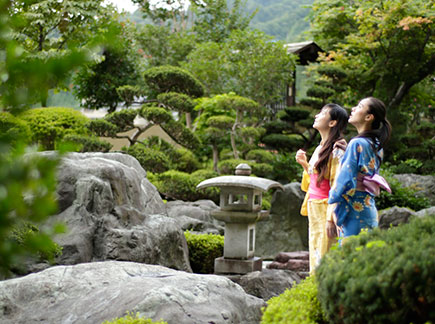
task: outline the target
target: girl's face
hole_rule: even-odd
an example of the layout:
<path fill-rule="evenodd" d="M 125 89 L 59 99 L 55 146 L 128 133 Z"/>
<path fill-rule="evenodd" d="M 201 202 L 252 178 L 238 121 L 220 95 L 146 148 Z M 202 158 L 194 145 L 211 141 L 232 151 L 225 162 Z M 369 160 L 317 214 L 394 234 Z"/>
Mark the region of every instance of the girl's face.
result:
<path fill-rule="evenodd" d="M 313 124 L 313 128 L 314 128 L 320 131 L 321 130 L 328 130 L 330 127 L 331 118 L 329 112 L 329 108 L 323 108 L 315 117 L 314 123 Z"/>
<path fill-rule="evenodd" d="M 348 121 L 353 125 L 355 126 L 360 125 L 362 125 L 371 121 L 372 120 L 371 116 L 373 115 L 368 113 L 368 100 L 370 99 L 364 99 L 360 101 L 358 105 L 352 108 L 351 114 Z"/>

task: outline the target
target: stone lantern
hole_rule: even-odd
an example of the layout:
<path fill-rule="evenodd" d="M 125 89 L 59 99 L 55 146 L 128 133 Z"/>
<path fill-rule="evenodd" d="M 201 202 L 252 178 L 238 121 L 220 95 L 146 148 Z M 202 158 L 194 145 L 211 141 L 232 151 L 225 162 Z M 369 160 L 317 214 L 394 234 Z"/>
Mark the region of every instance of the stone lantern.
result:
<path fill-rule="evenodd" d="M 225 222 L 224 256 L 215 259 L 214 269 L 215 273 L 226 273 L 243 274 L 254 271 L 261 271 L 262 267 L 262 259 L 254 256 L 255 248 L 255 222 L 262 220 L 267 219 L 269 215 L 269 211 L 265 210 L 261 210 L 262 200 L 262 193 L 270 189 L 275 188 L 284 189 L 282 185 L 278 182 L 263 178 L 249 176 L 251 172 L 251 168 L 246 164 L 239 164 L 236 168 L 235 176 L 222 176 L 208 179 L 198 184 L 197 189 L 212 187 L 220 187 L 220 208 L 212 212 L 212 216 L 218 220 Z"/>

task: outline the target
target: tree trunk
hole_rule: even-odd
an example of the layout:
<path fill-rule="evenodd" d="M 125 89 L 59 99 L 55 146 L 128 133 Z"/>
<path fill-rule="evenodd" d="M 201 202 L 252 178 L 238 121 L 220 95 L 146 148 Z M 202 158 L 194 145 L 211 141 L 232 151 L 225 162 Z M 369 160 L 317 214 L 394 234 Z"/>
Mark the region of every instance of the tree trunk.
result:
<path fill-rule="evenodd" d="M 213 159 L 213 168 L 215 172 L 219 172 L 218 167 L 218 162 L 219 152 L 216 144 L 212 145 Z"/>
<path fill-rule="evenodd" d="M 186 112 L 185 114 L 186 120 L 186 127 L 191 130 L 192 130 L 192 121 L 191 114 L 190 112 Z"/>

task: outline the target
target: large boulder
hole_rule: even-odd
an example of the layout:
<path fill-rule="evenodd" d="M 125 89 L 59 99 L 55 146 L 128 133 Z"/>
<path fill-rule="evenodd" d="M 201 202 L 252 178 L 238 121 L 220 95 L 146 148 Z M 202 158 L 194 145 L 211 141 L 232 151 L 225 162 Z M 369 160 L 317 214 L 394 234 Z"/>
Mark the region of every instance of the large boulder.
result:
<path fill-rule="evenodd" d="M 380 211 L 379 216 L 379 227 L 382 229 L 388 229 L 397 226 L 401 224 L 408 223 L 412 217 L 416 217 L 435 216 L 435 206 L 425 209 L 421 210 L 417 212 L 405 207 L 399 207 L 396 206 Z"/>
<path fill-rule="evenodd" d="M 191 324 L 216 323 L 214 324 L 239 323 L 252 324 L 261 322 L 261 307 L 266 306 L 263 300 L 245 293 L 241 287 L 227 278 L 213 275 L 198 275 L 154 265 L 147 265 L 130 262 L 106 261 L 80 264 L 72 266 L 57 266 L 20 278 L 0 282 L 0 323 L 5 324 L 31 323 L 60 324 L 98 324 L 111 319 L 124 316 L 127 311 L 138 313 L 143 317 L 155 320 L 164 320 L 171 324 L 187 323 Z"/>
<path fill-rule="evenodd" d="M 63 254 L 56 262 L 60 264 L 74 264 L 86 262 L 106 260 L 120 260 L 162 265 L 176 269 L 191 271 L 188 256 L 187 244 L 182 230 L 173 219 L 167 216 L 165 205 L 156 189 L 146 178 L 146 173 L 135 158 L 129 155 L 120 153 L 70 153 L 62 158 L 58 170 L 58 185 L 57 192 L 60 209 L 58 214 L 50 218 L 48 222 L 64 222 L 68 228 L 66 233 L 55 237 L 55 241 L 63 247 Z M 46 155 L 55 153 L 42 153 Z"/>
<path fill-rule="evenodd" d="M 218 234 L 223 235 L 224 233 L 224 223 L 215 219 L 215 218 L 211 216 L 211 212 L 219 208 L 212 200 L 200 200 L 193 202 L 187 202 L 178 200 L 176 201 L 169 201 L 166 205 L 168 216 L 174 219 L 183 230 L 189 230 L 195 232 Z"/>
<path fill-rule="evenodd" d="M 428 198 L 432 206 L 435 206 L 435 176 L 433 175 L 404 174 L 397 174 L 392 176 L 399 181 L 402 185 L 402 186 L 417 190 L 416 195 L 423 196 Z"/>
<path fill-rule="evenodd" d="M 295 272 L 287 270 L 278 270 L 264 269 L 261 271 L 256 271 L 248 273 L 244 275 L 237 275 L 229 276 L 229 278 L 240 285 L 248 293 L 259 298 L 261 298 L 266 301 L 283 293 L 286 289 L 290 289 L 301 281 L 301 277 Z"/>
<path fill-rule="evenodd" d="M 255 255 L 260 256 L 266 259 L 272 259 L 281 251 L 297 251 L 308 250 L 308 218 L 300 215 L 300 210 L 305 194 L 300 188 L 300 183 L 294 182 L 284 186 L 284 191 L 279 190 L 274 193 L 272 200 L 269 219 L 256 223 L 256 232 Z"/>

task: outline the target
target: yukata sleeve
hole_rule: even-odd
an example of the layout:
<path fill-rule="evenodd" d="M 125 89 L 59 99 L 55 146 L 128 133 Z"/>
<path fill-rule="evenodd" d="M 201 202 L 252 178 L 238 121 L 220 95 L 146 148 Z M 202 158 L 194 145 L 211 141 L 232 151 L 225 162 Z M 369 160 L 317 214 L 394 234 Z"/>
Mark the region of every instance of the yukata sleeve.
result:
<path fill-rule="evenodd" d="M 348 203 L 355 193 L 357 184 L 357 176 L 359 169 L 358 160 L 363 149 L 358 140 L 351 140 L 343 156 L 338 174 L 335 178 L 334 183 L 330 190 L 328 203 L 332 204 L 336 203 L 335 213 L 337 218 L 337 225 L 341 227 L 347 215 Z"/>
<path fill-rule="evenodd" d="M 310 178 L 307 172 L 305 171 L 304 170 L 301 184 L 301 190 L 305 192 L 306 192 L 304 200 L 301 207 L 300 214 L 303 216 L 308 216 L 307 203 L 308 203 L 309 195 L 308 190 L 309 188 Z"/>
<path fill-rule="evenodd" d="M 343 159 L 344 154 L 344 150 L 337 148 L 333 150 L 332 157 L 330 161 L 329 179 L 329 183 L 331 188 L 335 188 L 338 174 L 339 174 L 341 164 L 341 160 Z M 335 204 L 329 204 L 327 214 L 327 221 L 334 221 L 335 223 L 333 212 L 335 208 Z"/>

